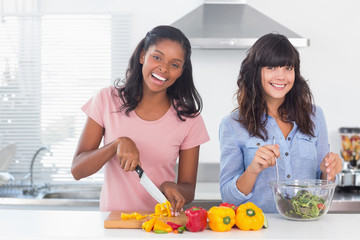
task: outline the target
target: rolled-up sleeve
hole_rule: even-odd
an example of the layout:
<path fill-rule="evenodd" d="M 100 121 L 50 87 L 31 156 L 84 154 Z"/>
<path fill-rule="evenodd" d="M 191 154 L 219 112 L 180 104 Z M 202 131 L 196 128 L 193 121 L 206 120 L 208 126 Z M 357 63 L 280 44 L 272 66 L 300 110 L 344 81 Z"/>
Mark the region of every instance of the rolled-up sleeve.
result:
<path fill-rule="evenodd" d="M 232 120 L 231 115 L 226 117 L 221 121 L 219 129 L 220 153 L 220 190 L 221 196 L 223 201 L 237 205 L 241 204 L 252 197 L 252 193 L 246 195 L 239 191 L 237 187 L 236 183 L 241 174 L 245 171 L 244 157 L 239 141 L 239 132 L 238 128 L 234 129 L 231 124 L 238 124 L 240 123 L 233 119 Z"/>
<path fill-rule="evenodd" d="M 319 179 L 321 176 L 320 165 L 323 159 L 328 153 L 330 150 L 330 144 L 329 146 L 327 127 L 324 115 L 322 110 L 320 107 L 316 106 L 314 123 L 315 121 L 315 133 L 318 140 L 316 145 L 317 151 L 317 178 Z"/>

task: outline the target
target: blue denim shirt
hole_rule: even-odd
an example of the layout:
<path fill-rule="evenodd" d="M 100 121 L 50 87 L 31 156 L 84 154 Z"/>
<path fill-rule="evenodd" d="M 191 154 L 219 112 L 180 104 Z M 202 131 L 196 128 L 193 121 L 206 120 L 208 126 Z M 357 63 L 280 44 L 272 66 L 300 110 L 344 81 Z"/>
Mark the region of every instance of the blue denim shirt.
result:
<path fill-rule="evenodd" d="M 251 137 L 246 129 L 237 121 L 239 112 L 235 111 L 222 119 L 219 130 L 220 150 L 220 192 L 223 201 L 237 205 L 248 202 L 252 202 L 262 209 L 265 213 L 275 213 L 277 212 L 271 189 L 269 183 L 276 180 L 276 167 L 270 167 L 264 170 L 259 174 L 252 192 L 246 195 L 239 191 L 235 183 L 252 161 L 256 151 L 261 146 L 269 144 L 273 144 L 273 137 L 275 136 L 276 142 L 280 147 L 280 156 L 278 160 L 279 180 L 294 179 L 319 179 L 321 174 L 319 167 L 321 162 L 329 151 L 327 127 L 323 113 L 320 108 L 315 106 L 315 113 L 312 117 L 315 127 L 314 131 L 315 137 L 309 136 L 300 132 L 296 123 L 293 122 L 294 126 L 286 139 L 274 119 L 269 115 L 266 127 L 268 134 L 268 140 L 264 142 L 261 138 L 255 137 Z"/>

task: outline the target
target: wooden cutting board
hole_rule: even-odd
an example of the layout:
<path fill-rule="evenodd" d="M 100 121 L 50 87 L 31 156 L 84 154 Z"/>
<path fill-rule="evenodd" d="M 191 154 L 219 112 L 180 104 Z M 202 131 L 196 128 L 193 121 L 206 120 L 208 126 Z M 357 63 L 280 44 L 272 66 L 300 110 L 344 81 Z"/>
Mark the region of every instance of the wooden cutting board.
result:
<path fill-rule="evenodd" d="M 150 219 L 150 217 L 147 217 L 140 220 L 133 219 L 129 219 L 125 220 L 121 219 L 121 213 L 133 213 L 134 211 L 133 212 L 129 211 L 112 211 L 106 219 L 105 218 L 104 224 L 104 228 L 109 228 L 130 229 L 141 229 L 142 227 L 142 223 Z M 180 216 L 174 217 L 159 217 L 159 219 L 166 223 L 167 221 L 182 225 L 186 225 L 186 222 L 187 218 L 185 214 L 186 213 L 181 211 Z M 153 214 L 155 212 L 153 211 L 135 211 L 140 214 L 145 215 Z"/>

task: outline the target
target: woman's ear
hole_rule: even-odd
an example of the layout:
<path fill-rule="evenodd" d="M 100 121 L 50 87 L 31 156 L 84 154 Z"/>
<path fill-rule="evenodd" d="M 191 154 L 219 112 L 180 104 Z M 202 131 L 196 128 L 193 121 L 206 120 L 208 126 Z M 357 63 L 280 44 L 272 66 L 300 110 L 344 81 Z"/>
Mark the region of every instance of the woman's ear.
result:
<path fill-rule="evenodd" d="M 145 52 L 143 49 L 140 54 L 140 59 L 139 60 L 140 64 L 143 64 L 144 62 Z"/>

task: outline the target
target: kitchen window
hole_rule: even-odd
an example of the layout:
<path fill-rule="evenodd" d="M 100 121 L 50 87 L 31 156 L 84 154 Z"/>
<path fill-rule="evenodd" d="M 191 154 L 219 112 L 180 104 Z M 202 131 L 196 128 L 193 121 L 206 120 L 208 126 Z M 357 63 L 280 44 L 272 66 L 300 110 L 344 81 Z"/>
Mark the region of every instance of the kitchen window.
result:
<path fill-rule="evenodd" d="M 70 172 L 71 163 L 78 141 L 87 116 L 79 109 L 85 102 L 103 87 L 111 85 L 115 79 L 124 76 L 130 54 L 131 16 L 127 14 L 68 15 L 64 14 L 54 15 L 33 15 L 29 14 L 15 15 L 0 15 L 0 149 L 8 144 L 15 143 L 18 148 L 15 157 L 8 171 L 24 179 L 29 172 L 31 160 L 38 149 L 44 147 L 44 151 L 40 151 L 34 163 L 34 180 L 41 182 L 68 182 L 75 181 Z M 80 181 L 100 182 L 103 176 L 101 172 Z"/>

